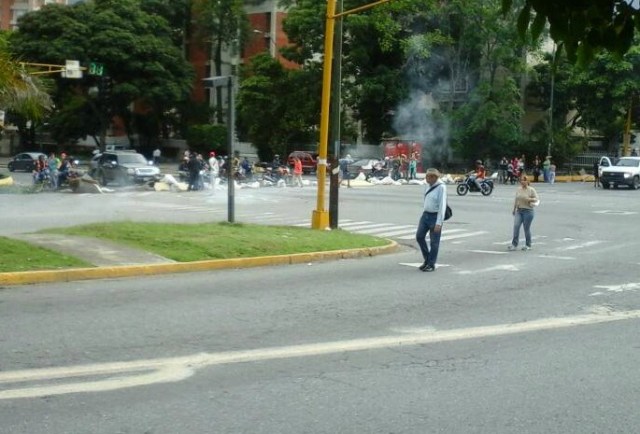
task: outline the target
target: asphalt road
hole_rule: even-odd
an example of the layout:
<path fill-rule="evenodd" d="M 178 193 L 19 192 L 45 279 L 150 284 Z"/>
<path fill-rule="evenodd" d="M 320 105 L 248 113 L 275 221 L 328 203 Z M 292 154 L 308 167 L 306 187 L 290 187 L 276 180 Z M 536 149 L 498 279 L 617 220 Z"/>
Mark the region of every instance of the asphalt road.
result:
<path fill-rule="evenodd" d="M 492 197 L 457 197 L 450 186 L 453 220 L 446 225 L 438 271 L 424 274 L 416 270 L 421 261 L 410 236 L 420 214 L 421 186 L 341 189 L 340 216 L 343 229 L 389 236 L 408 246 L 399 253 L 380 257 L 317 264 L 10 288 L 0 289 L 0 433 L 461 433 L 635 433 L 640 422 L 640 380 L 635 372 L 640 353 L 637 336 L 640 314 L 637 225 L 640 191 L 598 191 L 583 183 L 537 186 L 542 201 L 534 221 L 534 250 L 506 252 L 511 230 L 513 187 L 499 186 Z M 14 234 L 33 228 L 121 218 L 195 222 L 225 218 L 225 195 L 123 191 L 107 195 L 46 194 L 16 198 L 0 194 L 1 219 L 0 234 Z M 239 190 L 237 200 L 239 221 L 307 225 L 315 202 L 315 189 Z"/>

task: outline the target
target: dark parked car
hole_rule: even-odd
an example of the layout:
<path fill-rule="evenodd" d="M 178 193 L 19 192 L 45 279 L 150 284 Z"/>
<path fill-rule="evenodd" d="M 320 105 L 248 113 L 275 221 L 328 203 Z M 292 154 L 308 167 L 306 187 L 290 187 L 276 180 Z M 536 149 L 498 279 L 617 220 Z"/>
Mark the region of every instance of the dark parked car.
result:
<path fill-rule="evenodd" d="M 152 162 L 147 161 L 143 155 L 136 152 L 128 151 L 109 151 L 101 154 L 97 160 L 91 162 L 96 166 L 92 174 L 103 186 L 115 181 L 122 185 L 134 183 L 140 184 L 154 179 L 160 172 L 159 168 L 152 165 Z"/>
<path fill-rule="evenodd" d="M 11 172 L 19 170 L 29 172 L 33 171 L 35 166 L 35 162 L 39 157 L 40 155 L 47 156 L 45 154 L 38 152 L 26 152 L 18 154 L 11 159 L 8 163 L 8 170 Z"/>

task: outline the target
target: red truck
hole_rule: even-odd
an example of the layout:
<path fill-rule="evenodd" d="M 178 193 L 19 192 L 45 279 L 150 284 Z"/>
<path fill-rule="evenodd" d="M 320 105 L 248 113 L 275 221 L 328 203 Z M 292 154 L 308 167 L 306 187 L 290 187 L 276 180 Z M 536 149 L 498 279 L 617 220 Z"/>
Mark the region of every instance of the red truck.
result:
<path fill-rule="evenodd" d="M 389 157 L 392 160 L 404 154 L 408 160 L 414 152 L 416 154 L 417 162 L 417 172 L 423 172 L 422 161 L 422 145 L 417 141 L 409 139 L 390 138 L 388 139 L 383 139 L 381 143 L 383 150 L 383 158 Z"/>

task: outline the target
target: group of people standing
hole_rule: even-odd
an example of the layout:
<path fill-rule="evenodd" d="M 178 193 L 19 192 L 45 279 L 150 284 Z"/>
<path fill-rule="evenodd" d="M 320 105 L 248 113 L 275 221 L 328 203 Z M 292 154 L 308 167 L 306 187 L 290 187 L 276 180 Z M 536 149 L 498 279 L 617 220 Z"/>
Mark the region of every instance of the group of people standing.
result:
<path fill-rule="evenodd" d="M 440 178 L 440 172 L 433 167 L 426 170 L 426 185 L 423 200 L 423 211 L 420 217 L 416 233 L 416 241 L 420 249 L 424 262 L 419 266 L 419 270 L 425 272 L 432 272 L 436 270 L 436 266 L 445 215 L 447 207 L 447 193 L 446 186 Z M 519 245 L 521 228 L 524 228 L 525 244 L 521 250 L 526 251 L 531 250 L 532 244 L 531 226 L 534 218 L 534 209 L 540 202 L 537 192 L 530 184 L 528 176 L 522 171 L 519 177 L 519 185 L 516 191 L 512 211 L 514 217 L 512 238 L 511 243 L 508 247 L 509 252 L 517 249 Z M 429 235 L 429 245 L 426 239 Z"/>
<path fill-rule="evenodd" d="M 217 156 L 215 151 L 210 151 L 208 160 L 205 160 L 202 154 L 188 151 L 185 151 L 183 160 L 179 166 L 178 171 L 188 173 L 188 191 L 194 191 L 204 189 L 205 174 L 208 175 L 210 188 L 215 194 L 215 187 L 218 179 L 225 176 L 228 164 L 228 159 Z M 235 178 L 242 177 L 248 179 L 252 179 L 253 166 L 246 157 L 240 162 L 239 152 L 235 152 L 231 162 L 231 170 Z"/>
<path fill-rule="evenodd" d="M 391 160 L 389 157 L 385 157 L 385 164 L 388 170 L 390 166 L 391 171 L 389 175 L 394 180 L 404 179 L 408 180 L 417 179 L 417 170 L 419 155 L 417 152 L 412 152 L 409 158 L 406 154 L 401 154 Z"/>
<path fill-rule="evenodd" d="M 505 184 L 509 182 L 514 184 L 526 170 L 526 160 L 524 154 L 520 157 L 514 157 L 510 160 L 503 156 L 499 163 L 498 182 Z M 529 168 L 533 176 L 533 183 L 539 183 L 541 174 L 545 183 L 554 183 L 556 174 L 556 166 L 552 160 L 552 156 L 548 156 L 542 161 L 537 154 Z"/>

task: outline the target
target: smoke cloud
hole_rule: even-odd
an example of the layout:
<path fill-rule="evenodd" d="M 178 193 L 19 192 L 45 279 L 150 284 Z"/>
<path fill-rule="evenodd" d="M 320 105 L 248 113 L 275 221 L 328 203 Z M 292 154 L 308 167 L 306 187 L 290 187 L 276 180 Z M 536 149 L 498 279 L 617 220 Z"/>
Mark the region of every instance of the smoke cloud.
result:
<path fill-rule="evenodd" d="M 416 36 L 411 39 L 407 53 L 407 62 L 405 68 L 405 75 L 410 89 L 408 98 L 400 103 L 395 111 L 392 126 L 398 137 L 409 140 L 414 140 L 421 143 L 423 151 L 422 160 L 428 166 L 435 166 L 446 165 L 452 158 L 452 153 L 449 143 L 450 122 L 445 113 L 438 109 L 438 103 L 432 98 L 435 89 L 448 87 L 441 77 L 446 74 L 445 60 L 435 52 L 426 49 L 424 41 L 420 36 Z"/>

